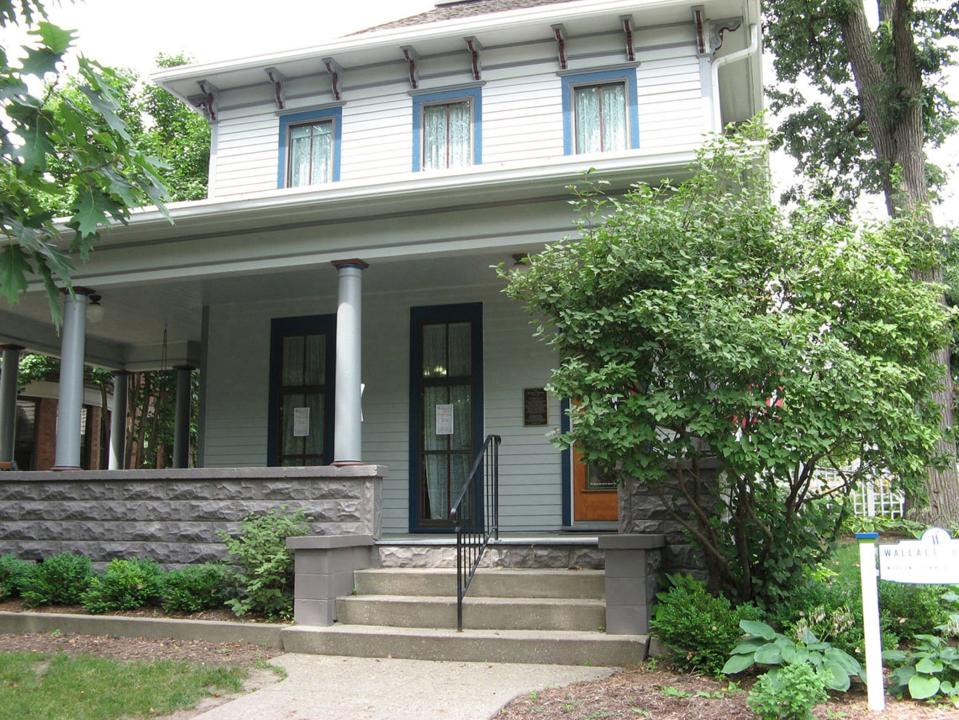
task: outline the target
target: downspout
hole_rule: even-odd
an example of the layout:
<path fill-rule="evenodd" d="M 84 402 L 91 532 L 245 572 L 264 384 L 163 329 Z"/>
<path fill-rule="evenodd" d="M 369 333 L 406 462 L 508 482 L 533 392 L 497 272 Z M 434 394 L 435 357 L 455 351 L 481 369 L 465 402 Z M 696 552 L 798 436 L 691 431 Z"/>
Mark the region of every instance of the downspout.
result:
<path fill-rule="evenodd" d="M 750 45 L 745 48 L 713 60 L 711 64 L 712 74 L 712 85 L 714 97 L 713 106 L 713 128 L 715 132 L 722 132 L 721 96 L 719 90 L 719 70 L 724 66 L 747 58 L 759 51 L 759 23 L 750 24 Z"/>

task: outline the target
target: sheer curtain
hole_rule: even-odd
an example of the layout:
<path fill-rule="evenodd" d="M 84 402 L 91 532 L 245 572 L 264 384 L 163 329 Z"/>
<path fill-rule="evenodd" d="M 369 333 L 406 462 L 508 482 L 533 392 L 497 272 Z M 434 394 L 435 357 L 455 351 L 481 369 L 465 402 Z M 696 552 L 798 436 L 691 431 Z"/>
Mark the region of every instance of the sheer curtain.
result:
<path fill-rule="evenodd" d="M 290 133 L 290 171 L 289 186 L 294 187 L 325 183 L 329 182 L 332 178 L 333 134 L 333 122 L 323 122 L 292 127 Z"/>
<path fill-rule="evenodd" d="M 574 88 L 575 111 L 576 153 L 590 153 L 623 150 L 627 149 L 625 94 L 625 86 L 621 83 L 607 84 Z"/>
<path fill-rule="evenodd" d="M 470 104 L 467 100 L 453 103 L 425 106 L 423 116 L 423 169 L 441 169 L 472 165 Z"/>

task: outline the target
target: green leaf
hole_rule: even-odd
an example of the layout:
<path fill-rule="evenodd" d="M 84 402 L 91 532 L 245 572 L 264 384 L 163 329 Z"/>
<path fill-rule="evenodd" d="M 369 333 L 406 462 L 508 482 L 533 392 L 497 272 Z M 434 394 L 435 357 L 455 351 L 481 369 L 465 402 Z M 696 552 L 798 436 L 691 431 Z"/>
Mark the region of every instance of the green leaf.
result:
<path fill-rule="evenodd" d="M 767 624 L 760 621 L 750 620 L 741 620 L 739 625 L 742 630 L 749 635 L 759 637 L 769 641 L 776 640 L 777 634 L 774 629 Z"/>
<path fill-rule="evenodd" d="M 819 669 L 817 673 L 822 680 L 824 685 L 829 689 L 841 692 L 847 691 L 851 685 L 849 674 L 846 669 L 837 663 L 825 662 Z"/>
<path fill-rule="evenodd" d="M 775 644 L 767 644 L 760 648 L 755 652 L 754 659 L 756 663 L 767 665 L 780 665 L 783 661 L 781 647 Z"/>
<path fill-rule="evenodd" d="M 755 639 L 741 642 L 734 647 L 731 652 L 732 655 L 738 655 L 747 654 L 751 655 L 759 648 L 767 644 L 761 640 Z"/>
<path fill-rule="evenodd" d="M 736 654 L 729 658 L 721 670 L 722 674 L 736 674 L 741 672 L 752 666 L 754 662 L 752 655 Z"/>
<path fill-rule="evenodd" d="M 938 678 L 920 674 L 916 674 L 909 679 L 908 685 L 910 697 L 917 700 L 926 699 L 934 696 L 940 690 L 940 681 Z"/>
<path fill-rule="evenodd" d="M 24 252 L 18 245 L 7 244 L 0 251 L 0 294 L 11 304 L 16 304 L 19 300 L 20 296 L 27 288 L 26 274 L 30 272 L 31 268 Z"/>
<path fill-rule="evenodd" d="M 23 73 L 36 76 L 41 78 L 46 74 L 55 71 L 57 62 L 61 59 L 61 55 L 44 48 L 26 48 L 26 56 L 23 60 L 21 65 Z"/>
<path fill-rule="evenodd" d="M 900 650 L 886 650 L 882 652 L 882 659 L 887 662 L 895 664 L 899 664 L 905 662 L 907 657 L 906 653 Z"/>
<path fill-rule="evenodd" d="M 73 31 L 66 30 L 56 25 L 46 21 L 41 21 L 38 25 L 37 30 L 33 33 L 39 36 L 46 47 L 53 52 L 62 55 L 70 45 L 73 39 Z"/>
<path fill-rule="evenodd" d="M 942 672 L 944 666 L 941 662 L 927 658 L 922 658 L 916 665 L 917 672 L 927 674 L 936 674 Z"/>
<path fill-rule="evenodd" d="M 100 226 L 106 223 L 109 205 L 98 191 L 89 190 L 83 192 L 78 199 L 78 205 L 77 210 L 73 217 L 78 232 L 81 238 L 87 238 L 96 234 Z"/>

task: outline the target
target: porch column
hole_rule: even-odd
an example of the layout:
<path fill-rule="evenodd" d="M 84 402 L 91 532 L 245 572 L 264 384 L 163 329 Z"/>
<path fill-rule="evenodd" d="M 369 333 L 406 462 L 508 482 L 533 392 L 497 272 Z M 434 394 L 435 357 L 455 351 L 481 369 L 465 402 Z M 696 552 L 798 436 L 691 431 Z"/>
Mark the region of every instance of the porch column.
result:
<path fill-rule="evenodd" d="M 2 345 L 2 374 L 0 374 L 0 462 L 12 462 L 14 458 L 15 440 L 15 429 L 18 369 L 20 351 L 24 348 L 16 345 Z"/>
<path fill-rule="evenodd" d="M 125 456 L 125 438 L 127 415 L 128 393 L 128 371 L 116 371 L 114 375 L 113 402 L 111 410 L 111 420 L 109 458 L 108 469 L 112 470 L 123 469 Z"/>
<path fill-rule="evenodd" d="M 369 266 L 361 260 L 352 259 L 332 262 L 338 271 L 338 303 L 336 329 L 334 432 L 334 465 L 361 464 L 361 305 L 362 271 Z"/>
<path fill-rule="evenodd" d="M 54 470 L 80 469 L 81 445 L 81 420 L 84 390 L 84 367 L 86 311 L 89 296 L 93 291 L 89 289 L 76 287 L 73 295 L 64 292 L 63 323 L 61 333 L 61 348 L 55 461 Z"/>
<path fill-rule="evenodd" d="M 192 390 L 191 385 L 191 373 L 193 368 L 189 366 L 176 366 L 176 394 L 173 463 L 173 468 L 185 468 L 189 467 L 190 435 L 191 403 Z"/>

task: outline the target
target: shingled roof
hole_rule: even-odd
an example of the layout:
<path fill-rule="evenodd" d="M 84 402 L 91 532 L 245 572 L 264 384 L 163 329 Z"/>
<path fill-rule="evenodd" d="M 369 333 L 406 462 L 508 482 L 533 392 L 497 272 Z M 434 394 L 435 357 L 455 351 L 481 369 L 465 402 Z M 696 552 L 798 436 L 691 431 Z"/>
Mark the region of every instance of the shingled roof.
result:
<path fill-rule="evenodd" d="M 375 31 L 420 25 L 447 20 L 483 15 L 512 10 L 571 2 L 575 0 L 457 0 L 453 1 L 437 3 L 435 7 L 428 11 L 368 28 L 352 34 L 358 34 Z"/>

